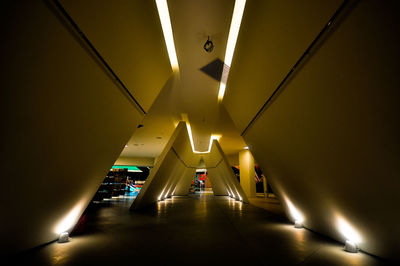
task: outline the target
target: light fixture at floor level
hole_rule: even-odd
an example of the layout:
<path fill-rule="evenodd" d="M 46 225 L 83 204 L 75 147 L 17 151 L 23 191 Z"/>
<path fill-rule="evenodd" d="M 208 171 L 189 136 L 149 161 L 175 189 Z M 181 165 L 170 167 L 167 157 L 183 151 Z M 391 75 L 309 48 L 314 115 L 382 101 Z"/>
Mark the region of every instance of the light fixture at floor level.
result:
<path fill-rule="evenodd" d="M 358 251 L 358 247 L 356 243 L 354 241 L 346 240 L 344 248 L 345 251 L 352 253 L 357 253 Z"/>
<path fill-rule="evenodd" d="M 59 243 L 64 243 L 69 242 L 69 233 L 67 232 L 62 232 L 59 237 L 58 240 Z"/>
<path fill-rule="evenodd" d="M 301 221 L 300 220 L 296 220 L 294 226 L 296 228 L 303 228 L 303 225 Z"/>

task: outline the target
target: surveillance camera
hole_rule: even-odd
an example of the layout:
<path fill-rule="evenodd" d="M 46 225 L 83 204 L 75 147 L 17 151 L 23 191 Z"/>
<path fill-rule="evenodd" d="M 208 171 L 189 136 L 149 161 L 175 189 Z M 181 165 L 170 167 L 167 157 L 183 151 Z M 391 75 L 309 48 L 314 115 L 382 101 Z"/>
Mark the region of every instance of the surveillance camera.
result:
<path fill-rule="evenodd" d="M 208 35 L 208 39 L 205 43 L 203 47 L 206 52 L 211 53 L 214 47 L 214 45 L 212 41 L 211 41 L 209 36 Z"/>

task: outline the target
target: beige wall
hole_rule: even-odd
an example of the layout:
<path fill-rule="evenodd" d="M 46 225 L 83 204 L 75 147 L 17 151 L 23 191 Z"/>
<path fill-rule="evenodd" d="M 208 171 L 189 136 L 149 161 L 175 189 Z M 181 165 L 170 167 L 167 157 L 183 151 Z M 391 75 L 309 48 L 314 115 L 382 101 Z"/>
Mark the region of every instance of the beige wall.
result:
<path fill-rule="evenodd" d="M 400 237 L 398 204 L 400 197 L 398 191 L 400 187 L 399 168 L 400 163 L 399 148 L 400 125 L 398 64 L 400 57 L 398 46 L 399 25 L 398 16 L 400 10 L 398 1 L 358 1 L 353 9 L 345 10 L 347 14 L 324 41 L 295 74 L 246 134 L 244 138 L 255 158 L 285 207 L 292 204 L 304 215 L 304 226 L 343 242 L 354 237 L 343 231 L 345 223 L 360 236 L 359 245 L 362 250 L 387 258 L 400 259 L 398 251 L 398 241 Z M 283 9 L 278 15 L 268 16 L 281 1 L 265 1 L 265 7 L 258 6 L 258 1 L 248 1 L 243 24 L 246 31 L 240 35 L 226 95 L 224 102 L 232 118 L 241 129 L 249 122 L 254 112 L 243 115 L 243 109 L 259 109 L 283 76 L 297 60 L 299 53 L 288 56 L 298 49 L 301 53 L 317 34 L 316 30 L 307 35 L 302 27 L 315 22 L 315 30 L 321 29 L 334 9 L 321 10 L 322 19 L 315 20 L 313 11 L 298 12 L 302 19 L 291 18 Z M 266 35 L 271 24 L 279 26 L 291 25 L 294 32 L 283 30 L 275 35 Z M 286 9 L 296 8 L 297 2 L 291 2 Z M 242 98 L 243 90 L 253 99 Z M 305 41 L 297 40 L 297 32 L 304 37 Z M 272 68 L 277 68 L 280 74 L 276 75 Z M 316 1 L 324 6 L 327 1 Z M 288 210 L 289 218 L 294 218 Z M 286 65 L 281 68 L 282 61 Z"/>
<path fill-rule="evenodd" d="M 143 1 L 119 0 L 115 2 L 92 0 L 60 0 L 64 7 L 74 19 L 81 29 L 93 43 L 98 50 L 109 64 L 118 74 L 132 94 L 140 103 L 147 112 L 157 96 L 171 74 L 171 69 L 155 1 Z"/>
<path fill-rule="evenodd" d="M 1 18 L 3 26 L 1 48 L 2 52 L 0 77 L 1 87 L 0 93 L 2 121 L 1 140 L 1 153 L 2 187 L 0 210 L 1 215 L 0 226 L 2 239 L 1 253 L 15 253 L 56 239 L 61 231 L 70 230 L 95 193 L 100 184 L 143 117 L 110 76 L 87 49 L 86 47 L 54 10 L 49 1 L 10 1 L 3 3 L 4 14 Z M 157 54 L 165 52 L 165 46 L 160 46 L 156 52 L 153 48 L 136 50 L 132 45 L 128 51 L 118 43 L 109 40 L 107 44 L 110 49 L 116 49 L 122 54 L 129 51 L 130 57 L 142 57 L 153 52 Z M 163 64 L 161 60 L 155 70 L 162 68 L 170 69 L 169 63 Z M 143 24 L 160 23 L 155 20 L 143 18 Z M 86 14 L 99 15 L 96 8 Z M 103 47 L 97 40 L 92 43 L 97 47 Z M 146 99 L 147 104 L 154 100 L 152 96 Z M 119 32 L 126 36 L 136 32 L 126 32 Z M 118 63 L 117 59 L 109 57 L 111 62 Z M 133 17 L 143 10 L 130 13 Z M 135 90 L 140 89 L 130 83 Z M 69 223 L 64 223 L 69 216 Z M 81 8 L 81 3 L 75 2 Z M 146 36 L 142 41 L 147 42 Z"/>
<path fill-rule="evenodd" d="M 287 0 L 269 1 L 247 0 L 239 35 L 233 59 L 223 103 L 240 133 L 269 96 L 282 80 L 286 74 L 316 36 L 343 0 L 336 0 L 322 1 L 318 0 L 298 1 Z"/>
<path fill-rule="evenodd" d="M 119 157 L 114 163 L 114 165 L 123 165 L 140 166 L 144 166 L 153 167 L 154 165 L 154 158 L 148 158 L 130 157 Z"/>
<path fill-rule="evenodd" d="M 239 154 L 239 160 L 240 180 L 240 184 L 242 187 L 247 197 L 255 197 L 256 195 L 255 171 L 254 164 L 254 160 L 253 156 L 249 150 L 242 150 Z"/>
<path fill-rule="evenodd" d="M 228 161 L 231 166 L 238 166 L 239 164 L 239 154 L 237 153 L 232 154 L 226 155 Z"/>

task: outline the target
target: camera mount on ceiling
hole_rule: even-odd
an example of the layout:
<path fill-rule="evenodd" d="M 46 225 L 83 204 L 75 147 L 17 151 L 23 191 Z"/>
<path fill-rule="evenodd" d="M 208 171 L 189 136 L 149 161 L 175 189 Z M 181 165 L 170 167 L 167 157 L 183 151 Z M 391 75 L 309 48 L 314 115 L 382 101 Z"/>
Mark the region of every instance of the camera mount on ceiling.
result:
<path fill-rule="evenodd" d="M 210 40 L 210 36 L 208 36 L 208 40 L 205 43 L 203 47 L 206 52 L 211 53 L 213 51 L 214 45 L 212 41 Z"/>

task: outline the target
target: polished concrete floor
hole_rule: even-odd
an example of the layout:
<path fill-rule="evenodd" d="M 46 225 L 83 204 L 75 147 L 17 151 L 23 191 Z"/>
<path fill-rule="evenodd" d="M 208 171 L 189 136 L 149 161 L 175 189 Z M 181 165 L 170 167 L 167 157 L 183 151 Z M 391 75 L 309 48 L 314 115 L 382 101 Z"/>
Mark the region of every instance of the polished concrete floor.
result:
<path fill-rule="evenodd" d="M 354 254 L 343 251 L 343 244 L 332 241 L 305 229 L 296 229 L 284 217 L 251 204 L 244 204 L 226 197 L 217 197 L 202 194 L 185 197 L 173 197 L 143 211 L 131 213 L 128 209 L 133 199 L 112 200 L 107 206 L 92 208 L 89 213 L 85 231 L 82 235 L 73 236 L 68 243 L 53 243 L 22 254 L 13 260 L 14 264 L 35 265 L 200 265 L 349 265 L 386 265 L 383 261 L 363 253 Z"/>

